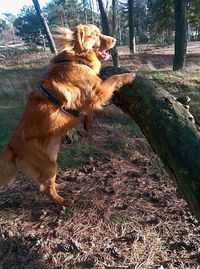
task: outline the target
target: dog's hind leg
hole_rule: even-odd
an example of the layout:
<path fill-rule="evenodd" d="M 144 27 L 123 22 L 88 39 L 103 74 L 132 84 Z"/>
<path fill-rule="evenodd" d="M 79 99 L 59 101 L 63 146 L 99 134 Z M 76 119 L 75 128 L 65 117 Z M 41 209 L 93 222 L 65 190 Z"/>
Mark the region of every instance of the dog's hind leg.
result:
<path fill-rule="evenodd" d="M 41 177 L 37 179 L 37 182 L 42 185 L 45 192 L 50 199 L 57 204 L 61 205 L 65 205 L 67 206 L 71 204 L 72 202 L 71 200 L 65 199 L 57 193 L 56 189 L 59 190 L 63 189 L 66 185 L 65 183 L 61 183 L 59 184 L 55 182 L 56 178 L 57 170 L 57 166 L 56 162 L 50 160 L 44 163 L 43 164 L 43 170 L 41 174 Z"/>
<path fill-rule="evenodd" d="M 65 183 L 63 183 L 59 184 L 55 183 L 56 175 L 55 176 L 45 181 L 45 187 L 44 185 L 45 191 L 47 195 L 51 200 L 57 204 L 61 205 L 68 206 L 72 204 L 72 200 L 68 199 L 65 199 L 57 193 L 56 188 L 59 189 L 61 189 L 65 187 Z"/>
<path fill-rule="evenodd" d="M 20 169 L 28 176 L 40 186 L 40 190 L 45 192 L 50 199 L 57 204 L 62 205 L 70 205 L 70 201 L 65 199 L 57 193 L 56 189 L 61 189 L 65 187 L 63 183 L 59 184 L 55 183 L 57 171 L 57 167 L 56 160 L 51 159 L 48 155 L 44 154 L 43 151 L 40 151 L 39 148 L 30 147 L 26 153 L 26 159 L 20 160 L 17 164 Z"/>
<path fill-rule="evenodd" d="M 66 187 L 66 183 L 55 183 L 55 188 L 58 190 L 62 190 Z"/>
<path fill-rule="evenodd" d="M 0 189 L 3 188 L 6 184 L 15 179 L 15 177 L 17 170 L 14 153 L 13 152 L 11 148 L 7 145 L 4 149 L 1 155 L 0 156 Z"/>

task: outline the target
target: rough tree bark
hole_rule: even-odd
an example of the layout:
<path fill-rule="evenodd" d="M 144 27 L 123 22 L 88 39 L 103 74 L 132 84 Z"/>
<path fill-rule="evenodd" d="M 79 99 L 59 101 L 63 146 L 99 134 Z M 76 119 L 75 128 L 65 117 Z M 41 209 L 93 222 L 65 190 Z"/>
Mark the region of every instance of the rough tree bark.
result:
<path fill-rule="evenodd" d="M 93 14 L 94 10 L 94 4 L 92 0 L 89 0 L 89 3 L 91 15 L 91 23 L 94 24 L 94 18 Z"/>
<path fill-rule="evenodd" d="M 98 0 L 98 3 L 100 11 L 101 16 L 102 28 L 104 34 L 106 35 L 110 35 L 110 30 L 108 18 L 103 4 L 102 0 Z"/>
<path fill-rule="evenodd" d="M 132 0 L 128 0 L 128 20 L 129 24 L 128 22 L 129 28 L 129 48 L 131 53 L 134 54 L 136 53 L 136 49 L 135 36 L 135 25 L 134 20 L 135 22 L 134 17 L 134 1 Z"/>
<path fill-rule="evenodd" d="M 116 37 L 117 31 L 117 21 L 118 5 L 118 0 L 112 0 L 112 35 Z M 119 57 L 118 52 L 116 44 L 112 50 L 113 59 L 113 63 L 115 67 L 119 67 Z"/>
<path fill-rule="evenodd" d="M 38 0 L 32 0 L 33 3 L 37 13 L 44 28 L 46 36 L 47 36 L 47 40 L 48 40 L 51 52 L 55 54 L 57 53 L 56 47 L 53 39 L 49 28 L 46 20 L 42 13 Z"/>
<path fill-rule="evenodd" d="M 173 62 L 173 70 L 176 71 L 184 69 L 186 61 L 187 41 L 187 32 L 188 28 L 187 17 L 187 8 L 188 0 L 174 0 L 175 10 L 175 52 Z"/>
<path fill-rule="evenodd" d="M 88 23 L 87 12 L 86 7 L 87 9 L 87 1 L 86 0 L 82 0 L 82 2 L 84 10 L 84 23 L 87 24 Z"/>
<path fill-rule="evenodd" d="M 126 85 L 119 90 L 115 95 L 113 99 L 114 103 L 126 113 L 130 115 L 135 122 L 140 126 L 141 130 L 154 150 L 160 158 L 169 174 L 175 179 L 183 195 L 189 204 L 197 219 L 200 221 L 200 135 L 195 125 L 193 117 L 188 110 L 169 93 L 156 83 L 148 80 L 140 76 L 136 76 L 134 83 L 130 86 Z M 120 72 L 116 69 L 112 69 L 112 75 Z M 105 71 L 102 72 L 104 78 L 108 77 Z M 109 76 L 111 73 L 109 70 Z"/>

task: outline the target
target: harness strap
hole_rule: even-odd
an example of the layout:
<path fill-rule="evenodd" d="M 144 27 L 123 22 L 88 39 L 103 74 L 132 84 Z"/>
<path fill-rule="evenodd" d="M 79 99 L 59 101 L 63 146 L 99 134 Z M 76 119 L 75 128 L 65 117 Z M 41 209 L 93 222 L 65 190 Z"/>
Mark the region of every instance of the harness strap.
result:
<path fill-rule="evenodd" d="M 62 107 L 62 104 L 50 91 L 40 84 L 37 84 L 36 90 L 37 89 L 46 96 L 48 100 L 52 103 L 64 113 L 69 116 L 73 117 L 77 119 L 80 115 L 80 112 L 76 110 L 72 109 L 67 109 Z M 64 60 L 55 61 L 54 64 L 65 64 L 71 62 L 73 62 L 73 60 L 72 60 L 62 59 Z M 78 60 L 74 61 L 78 63 L 78 64 L 82 64 L 87 66 L 91 68 L 88 64 L 82 61 Z"/>
<path fill-rule="evenodd" d="M 56 97 L 43 86 L 40 84 L 38 84 L 37 87 L 37 89 L 45 95 L 48 99 L 50 101 L 57 107 L 60 108 L 62 104 Z"/>
<path fill-rule="evenodd" d="M 72 60 L 62 59 L 64 60 L 55 61 L 54 64 L 63 64 L 71 62 L 75 62 L 76 63 L 85 65 L 91 68 L 92 67 L 88 64 L 80 60 Z"/>
<path fill-rule="evenodd" d="M 72 109 L 67 109 L 62 107 L 62 103 L 48 90 L 43 86 L 41 84 L 37 84 L 37 85 L 36 89 L 38 90 L 46 96 L 48 100 L 52 103 L 64 113 L 69 116 L 73 117 L 77 119 L 79 117 L 80 113 L 79 111 Z"/>

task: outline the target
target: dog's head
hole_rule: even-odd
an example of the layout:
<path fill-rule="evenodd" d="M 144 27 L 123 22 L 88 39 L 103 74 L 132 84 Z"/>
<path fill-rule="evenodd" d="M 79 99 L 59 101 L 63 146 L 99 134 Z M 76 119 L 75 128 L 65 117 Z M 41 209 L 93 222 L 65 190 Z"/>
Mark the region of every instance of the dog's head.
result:
<path fill-rule="evenodd" d="M 59 51 L 68 50 L 73 50 L 75 53 L 80 54 L 92 50 L 96 53 L 97 58 L 101 61 L 106 61 L 109 57 L 109 50 L 115 46 L 116 40 L 115 38 L 105 35 L 104 35 L 100 32 L 99 28 L 94 25 L 90 24 L 86 24 L 88 25 L 79 25 L 74 28 L 71 30 L 63 28 L 62 28 L 58 30 L 59 34 L 58 35 L 54 35 L 55 40 L 57 41 L 58 49 Z"/>
<path fill-rule="evenodd" d="M 99 60 L 104 61 L 108 59 L 109 57 L 109 50 L 115 45 L 116 39 L 112 37 L 105 35 L 101 34 L 100 30 L 95 26 L 90 24 L 86 25 L 78 25 L 78 26 L 74 28 L 74 50 L 78 52 L 79 53 L 93 49 L 99 59 Z"/>

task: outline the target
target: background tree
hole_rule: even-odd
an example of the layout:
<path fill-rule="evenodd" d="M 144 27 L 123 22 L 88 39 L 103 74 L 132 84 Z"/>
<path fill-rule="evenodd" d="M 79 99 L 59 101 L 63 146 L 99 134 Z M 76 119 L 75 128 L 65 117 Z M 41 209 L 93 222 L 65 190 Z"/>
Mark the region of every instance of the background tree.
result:
<path fill-rule="evenodd" d="M 101 16 L 101 18 L 103 33 L 106 35 L 111 35 L 111 31 L 110 29 L 108 17 L 106 11 L 106 10 L 104 7 L 102 0 L 98 0 L 99 7 Z M 112 22 L 112 26 L 113 34 L 117 33 L 116 32 L 117 24 L 117 18 L 116 20 L 117 14 L 117 0 L 112 0 L 112 17 L 113 21 Z M 114 66 L 118 67 L 119 65 L 119 60 L 118 53 L 116 45 L 115 44 L 114 50 L 113 48 L 111 52 Z"/>
<path fill-rule="evenodd" d="M 175 30 L 174 1 L 172 0 L 165 1 L 161 0 L 147 0 L 147 10 L 148 18 L 147 22 L 150 34 L 151 42 L 165 45 L 168 44 L 173 44 L 174 40 L 173 33 Z M 190 33 L 191 37 L 190 40 L 200 40 L 199 29 L 200 31 L 200 15 L 199 17 L 200 9 L 200 1 L 196 0 L 189 0 L 187 10 L 188 20 L 191 29 Z M 139 19 L 136 15 L 136 25 L 139 21 Z M 136 11 L 139 6 L 139 4 L 136 4 Z"/>
<path fill-rule="evenodd" d="M 190 35 L 189 39 L 192 40 L 200 40 L 200 16 L 197 14 L 200 14 L 200 1 L 198 0 L 190 0 L 188 3 L 188 19 L 190 27 L 193 31 L 190 31 Z"/>
<path fill-rule="evenodd" d="M 126 2 L 119 2 L 118 13 L 118 29 L 117 34 L 116 36 L 119 42 L 119 45 L 127 45 L 129 41 L 129 36 L 128 19 L 128 7 Z"/>
<path fill-rule="evenodd" d="M 15 33 L 15 29 L 13 24 L 16 18 L 13 14 L 9 13 L 3 13 L 3 15 L 1 19 L 0 20 L 0 42 L 1 44 L 9 42 L 15 42 L 16 37 Z"/>
<path fill-rule="evenodd" d="M 94 12 L 93 7 L 92 1 L 89 2 L 85 0 L 81 2 L 80 1 L 72 0 L 52 0 L 52 1 L 48 3 L 46 7 L 44 8 L 44 12 L 46 15 L 48 19 L 48 23 L 50 27 L 57 26 L 68 27 L 70 28 L 76 26 L 77 24 L 84 23 L 93 23 L 97 25 L 99 25 L 99 19 L 98 14 Z"/>
<path fill-rule="evenodd" d="M 48 22 L 49 25 L 54 26 L 54 25 L 56 26 L 69 27 L 68 22 L 67 11 L 65 5 L 65 1 L 54 1 L 56 0 L 49 2 L 45 8 L 43 10 L 44 14 L 47 16 Z"/>
<path fill-rule="evenodd" d="M 109 35 L 110 35 L 110 30 L 108 18 L 106 11 L 104 7 L 103 1 L 101 0 L 97 0 L 98 2 L 100 12 L 101 16 L 102 29 L 104 34 Z"/>
<path fill-rule="evenodd" d="M 174 11 L 174 7 L 173 0 L 164 1 L 162 0 L 148 0 L 147 5 L 149 33 L 150 34 L 151 42 L 157 42 L 160 44 L 164 45 L 169 44 L 169 45 L 173 43 L 173 31 L 175 30 Z"/>
<path fill-rule="evenodd" d="M 149 36 L 148 17 L 147 0 L 134 0 L 135 5 L 134 6 L 134 19 L 135 33 L 135 37 L 137 34 L 137 42 L 140 43 L 147 43 L 148 41 Z"/>
<path fill-rule="evenodd" d="M 91 23 L 94 24 L 94 1 L 93 0 L 89 0 L 89 3 L 91 15 Z"/>
<path fill-rule="evenodd" d="M 62 26 L 71 28 L 80 23 L 93 23 L 99 27 L 101 18 L 103 32 L 106 34 L 113 34 L 117 39 L 118 45 L 123 46 L 129 45 L 129 22 L 128 3 L 133 1 L 133 0 L 123 1 L 117 1 L 117 5 L 113 2 L 98 0 L 50 0 L 49 2 L 42 10 L 43 15 L 46 19 L 50 28 L 50 29 L 56 26 Z M 151 43 L 161 45 L 171 45 L 174 41 L 175 22 L 174 9 L 174 4 L 173 0 L 164 1 L 162 0 L 134 0 L 134 1 L 135 38 L 138 44 Z M 35 10 L 29 7 L 25 7 L 21 12 L 14 22 L 14 27 L 18 29 L 17 35 L 21 36 L 27 43 L 40 43 L 39 39 L 40 33 L 45 34 L 43 27 L 39 19 L 36 19 L 36 14 Z M 188 10 L 189 34 L 190 40 L 200 40 L 200 19 L 199 15 L 200 11 L 200 2 L 197 0 L 189 0 Z M 113 31 L 113 20 L 116 16 L 115 33 Z M 106 3 L 106 8 L 102 5 Z"/>
<path fill-rule="evenodd" d="M 134 1 L 132 0 L 128 0 L 128 17 L 129 33 L 129 48 L 131 53 L 136 53 L 136 49 L 135 34 L 134 12 Z"/>
<path fill-rule="evenodd" d="M 13 24 L 15 20 L 16 16 L 11 13 L 3 13 L 3 14 L 5 17 L 6 23 L 7 21 L 6 25 L 11 29 L 12 35 L 12 39 L 14 43 L 15 41 L 15 30 Z"/>
<path fill-rule="evenodd" d="M 0 19 L 0 29 L 5 30 L 6 28 L 6 21 L 2 19 Z"/>
<path fill-rule="evenodd" d="M 181 70 L 185 67 L 186 60 L 187 40 L 187 0 L 174 0 L 175 10 L 175 51 L 173 63 L 173 69 L 174 71 Z"/>
<path fill-rule="evenodd" d="M 117 31 L 117 23 L 118 7 L 118 0 L 112 0 L 112 36 L 114 36 L 115 38 Z M 119 67 L 119 57 L 118 52 L 116 44 L 112 50 L 113 63 L 115 67 Z"/>
<path fill-rule="evenodd" d="M 49 27 L 45 18 L 42 13 L 38 0 L 32 0 L 37 13 L 40 19 L 41 23 L 44 28 L 45 33 L 48 41 L 49 43 L 50 49 L 52 53 L 57 53 L 56 47 L 50 31 Z"/>
<path fill-rule="evenodd" d="M 87 12 L 87 3 L 88 5 L 87 0 L 82 0 L 82 4 L 84 12 L 84 23 L 87 24 L 88 23 Z"/>
<path fill-rule="evenodd" d="M 14 26 L 17 30 L 16 35 L 20 36 L 25 42 L 29 43 L 33 43 L 38 44 L 39 40 L 39 34 L 40 34 L 39 30 L 42 29 L 42 33 L 44 33 L 44 31 L 42 25 L 38 16 L 34 8 L 35 7 L 28 6 L 30 7 L 24 6 L 19 15 L 14 22 Z"/>

